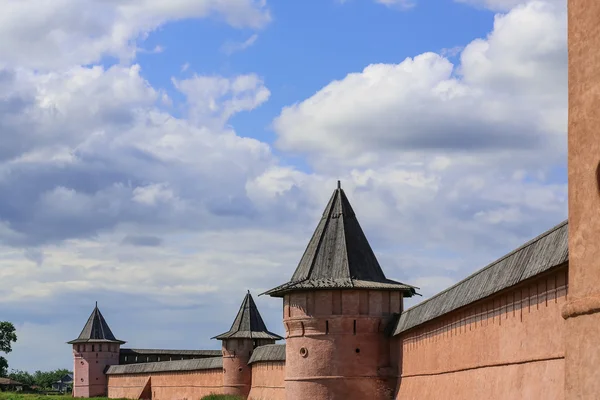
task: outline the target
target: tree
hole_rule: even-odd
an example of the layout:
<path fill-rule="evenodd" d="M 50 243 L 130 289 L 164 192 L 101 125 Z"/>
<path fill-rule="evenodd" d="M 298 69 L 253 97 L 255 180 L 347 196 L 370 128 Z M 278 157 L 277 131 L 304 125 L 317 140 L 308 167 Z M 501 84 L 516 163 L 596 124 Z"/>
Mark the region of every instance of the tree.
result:
<path fill-rule="evenodd" d="M 11 344 L 17 341 L 17 336 L 15 332 L 16 331 L 14 326 L 12 323 L 5 321 L 4 322 L 0 321 L 0 352 L 9 353 L 12 351 Z M 8 369 L 8 362 L 4 357 L 0 356 L 0 376 L 5 377 L 7 373 Z"/>
<path fill-rule="evenodd" d="M 8 374 L 8 378 L 26 385 L 31 386 L 35 385 L 35 380 L 33 375 L 26 371 L 17 370 L 13 370 Z"/>
<path fill-rule="evenodd" d="M 59 369 L 52 371 L 36 371 L 33 375 L 33 379 L 36 385 L 44 389 L 50 389 L 54 383 L 61 379 L 66 374 L 70 373 L 70 371 L 66 369 Z"/>

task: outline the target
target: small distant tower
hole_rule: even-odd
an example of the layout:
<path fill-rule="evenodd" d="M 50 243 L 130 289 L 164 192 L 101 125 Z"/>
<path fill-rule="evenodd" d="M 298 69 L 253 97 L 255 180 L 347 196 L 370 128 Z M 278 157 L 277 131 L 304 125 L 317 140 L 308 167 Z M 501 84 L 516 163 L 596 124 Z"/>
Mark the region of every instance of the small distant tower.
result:
<path fill-rule="evenodd" d="M 269 332 L 249 291 L 248 290 L 230 330 L 212 338 L 222 340 L 223 362 L 223 380 L 224 394 L 247 398 L 251 389 L 252 375 L 251 368 L 248 363 L 254 349 L 259 346 L 270 344 L 282 339 L 279 335 Z"/>
<path fill-rule="evenodd" d="M 78 338 L 67 343 L 73 345 L 74 362 L 73 397 L 81 397 L 85 398 L 103 396 L 107 396 L 107 379 L 105 373 L 106 368 L 111 365 L 117 365 L 119 361 L 120 346 L 126 342 L 116 339 L 98 308 L 96 302 L 96 306 L 93 311 Z"/>
<path fill-rule="evenodd" d="M 398 373 L 390 356 L 390 339 L 387 333 L 387 328 L 397 314 L 402 312 L 404 298 L 416 294 L 414 287 L 386 278 L 361 228 L 350 204 L 338 180 L 338 185 L 331 198 L 296 270 L 289 282 L 265 292 L 274 297 L 284 297 L 284 323 L 286 331 L 286 400 L 334 400 L 384 400 L 392 397 Z"/>

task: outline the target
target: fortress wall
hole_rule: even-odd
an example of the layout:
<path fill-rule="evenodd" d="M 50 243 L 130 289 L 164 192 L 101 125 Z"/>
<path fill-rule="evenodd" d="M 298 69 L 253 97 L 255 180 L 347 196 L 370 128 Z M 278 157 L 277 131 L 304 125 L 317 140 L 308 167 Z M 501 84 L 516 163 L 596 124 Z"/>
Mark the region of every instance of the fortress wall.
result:
<path fill-rule="evenodd" d="M 397 399 L 469 399 L 473 398 L 502 399 L 564 399 L 564 336 L 565 322 L 561 315 L 561 308 L 566 301 L 568 267 L 562 266 L 507 289 L 483 300 L 444 315 L 407 331 L 397 336 L 395 357 L 402 360 Z"/>
<path fill-rule="evenodd" d="M 151 378 L 150 391 L 153 400 L 171 400 L 198 399 L 211 394 L 222 394 L 223 388 L 223 372 L 221 368 L 208 370 L 165 372 L 161 372 L 142 374 L 134 374 L 108 375 L 108 398 L 117 398 L 138 399 L 150 377 Z"/>
<path fill-rule="evenodd" d="M 118 398 L 137 399 L 148 381 L 149 375 L 145 374 L 144 375 L 138 374 L 133 375 L 107 375 L 108 381 L 108 398 Z"/>
<path fill-rule="evenodd" d="M 173 372 L 164 372 L 152 374 L 152 400 L 171 400 L 198 399 L 211 394 L 223 394 L 223 369 L 208 370 Z"/>
<path fill-rule="evenodd" d="M 266 362 L 257 362 L 252 364 L 252 385 L 248 400 L 285 400 L 286 396 L 285 391 L 285 361 L 270 361 Z"/>

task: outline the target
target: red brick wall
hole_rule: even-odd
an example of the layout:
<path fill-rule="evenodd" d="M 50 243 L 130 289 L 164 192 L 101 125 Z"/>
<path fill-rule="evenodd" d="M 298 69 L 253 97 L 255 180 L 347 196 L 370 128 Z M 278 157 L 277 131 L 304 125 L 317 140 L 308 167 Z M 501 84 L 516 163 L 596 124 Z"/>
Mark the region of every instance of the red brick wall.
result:
<path fill-rule="evenodd" d="M 285 387 L 285 361 L 278 361 L 276 362 L 257 362 L 252 364 L 252 387 L 249 396 L 249 400 L 286 400 Z"/>
<path fill-rule="evenodd" d="M 566 301 L 567 289 L 567 267 L 561 267 L 532 281 L 523 283 L 475 304 L 445 315 L 397 337 L 396 357 L 402 360 L 397 399 L 524 399 L 564 399 L 564 388 L 565 322 L 561 315 L 561 308 Z"/>

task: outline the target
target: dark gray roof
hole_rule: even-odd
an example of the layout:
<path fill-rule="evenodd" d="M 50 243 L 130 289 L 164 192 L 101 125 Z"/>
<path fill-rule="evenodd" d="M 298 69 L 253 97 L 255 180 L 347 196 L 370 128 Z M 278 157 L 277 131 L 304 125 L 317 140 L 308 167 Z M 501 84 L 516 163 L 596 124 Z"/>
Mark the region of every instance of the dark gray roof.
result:
<path fill-rule="evenodd" d="M 264 345 L 256 348 L 252 354 L 248 363 L 251 364 L 255 362 L 278 361 L 286 361 L 286 344 L 272 344 L 270 345 Z"/>
<path fill-rule="evenodd" d="M 118 343 L 123 344 L 127 342 L 116 339 L 98 308 L 97 303 L 93 311 L 80 334 L 78 338 L 67 343 L 71 344 L 91 342 L 108 343 Z"/>
<path fill-rule="evenodd" d="M 132 354 L 155 355 L 179 355 L 202 356 L 221 356 L 221 350 L 179 350 L 157 349 L 129 349 L 125 348 L 120 350 L 120 354 Z"/>
<path fill-rule="evenodd" d="M 266 339 L 279 340 L 283 338 L 275 333 L 269 332 L 249 291 L 248 291 L 241 305 L 237 315 L 229 331 L 212 338 L 221 340 L 237 338 Z"/>
<path fill-rule="evenodd" d="M 106 372 L 107 375 L 130 374 L 140 374 L 165 372 L 193 371 L 198 370 L 221 369 L 223 366 L 223 361 L 222 357 L 212 357 L 209 358 L 182 360 L 134 364 L 120 365 L 113 365 L 108 368 Z"/>
<path fill-rule="evenodd" d="M 399 290 L 404 292 L 407 297 L 415 294 L 415 287 L 391 280 L 386 278 L 346 196 L 338 182 L 338 187 L 333 193 L 327 205 L 320 221 L 290 281 L 264 293 L 276 297 L 280 297 L 287 292 L 298 290 L 361 288 L 366 289 Z"/>
<path fill-rule="evenodd" d="M 413 307 L 403 312 L 394 331 L 396 335 L 452 311 L 489 296 L 568 261 L 568 225 L 566 220 L 489 265 L 449 288 Z"/>

